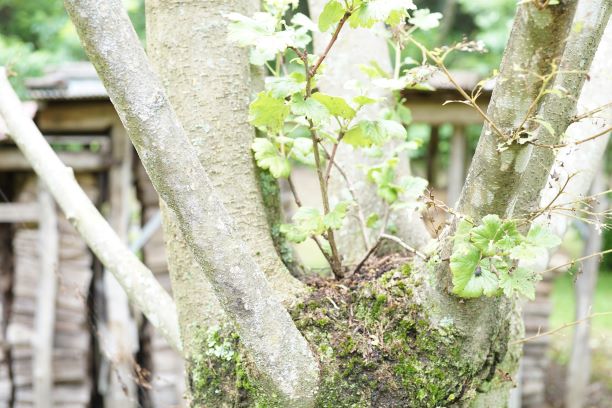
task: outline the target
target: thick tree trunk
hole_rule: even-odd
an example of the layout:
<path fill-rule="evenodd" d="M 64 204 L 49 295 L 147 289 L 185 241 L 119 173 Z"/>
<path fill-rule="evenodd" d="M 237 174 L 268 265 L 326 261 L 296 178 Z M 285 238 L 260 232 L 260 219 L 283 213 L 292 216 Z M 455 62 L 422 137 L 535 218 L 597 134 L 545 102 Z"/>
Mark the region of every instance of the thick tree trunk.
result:
<path fill-rule="evenodd" d="M 270 286 L 263 272 L 254 260 L 220 199 L 167 98 L 160 82 L 150 66 L 127 15 L 119 0 L 110 0 L 102 3 L 92 0 L 65 0 L 66 8 L 77 29 L 85 50 L 96 68 L 156 190 L 175 215 L 182 234 L 200 268 L 193 271 L 195 280 L 209 280 L 224 310 L 231 320 L 261 383 L 263 391 L 286 404 L 297 406 L 310 406 L 317 389 L 318 367 L 308 346 Z M 206 327 L 193 326 L 183 319 L 184 331 L 191 330 L 200 332 L 201 356 L 206 354 L 207 335 Z M 190 297 L 177 294 L 176 298 L 178 309 L 191 306 Z M 199 373 L 190 379 L 197 384 L 202 379 Z M 202 357 L 191 353 L 188 358 Z M 199 292 L 188 295 L 203 296 Z"/>
<path fill-rule="evenodd" d="M 237 230 L 248 246 L 254 259 L 266 275 L 273 289 L 285 299 L 289 300 L 303 289 L 303 285 L 290 275 L 277 253 L 273 243 L 251 150 L 251 146 L 255 133 L 248 121 L 248 107 L 251 95 L 251 74 L 248 61 L 248 51 L 227 40 L 227 13 L 238 12 L 250 15 L 256 10 L 252 1 L 243 0 L 218 2 L 146 0 L 148 54 L 161 78 L 170 100 L 202 164 L 230 215 L 236 223 Z M 221 323 L 225 319 L 210 285 L 198 272 L 200 267 L 194 260 L 182 236 L 177 221 L 166 205 L 162 204 L 165 235 L 174 294 L 180 304 L 179 311 L 187 361 L 195 354 L 201 353 L 201 339 L 194 327 L 202 331 Z M 268 195 L 273 186 L 266 186 Z"/>

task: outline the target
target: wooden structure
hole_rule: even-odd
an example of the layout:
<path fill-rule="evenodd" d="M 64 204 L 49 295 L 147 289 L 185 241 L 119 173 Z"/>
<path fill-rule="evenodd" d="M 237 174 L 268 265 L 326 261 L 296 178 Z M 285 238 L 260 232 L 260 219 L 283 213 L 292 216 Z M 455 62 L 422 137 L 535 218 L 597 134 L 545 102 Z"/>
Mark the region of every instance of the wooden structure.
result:
<path fill-rule="evenodd" d="M 182 359 L 148 325 L 144 318 L 131 309 L 122 290 L 112 276 L 104 271 L 78 234 L 57 208 L 17 148 L 5 138 L 0 143 L 0 337 L 3 345 L 0 356 L 0 407 L 182 407 L 184 385 Z M 130 232 L 139 229 L 133 220 L 142 213 L 144 222 L 158 211 L 157 197 L 145 173 L 141 169 L 124 130 L 92 66 L 78 63 L 28 83 L 31 96 L 38 104 L 35 121 L 66 165 L 72 168 L 79 183 L 128 245 Z M 144 261 L 170 290 L 161 231 L 157 231 L 142 249 Z"/>

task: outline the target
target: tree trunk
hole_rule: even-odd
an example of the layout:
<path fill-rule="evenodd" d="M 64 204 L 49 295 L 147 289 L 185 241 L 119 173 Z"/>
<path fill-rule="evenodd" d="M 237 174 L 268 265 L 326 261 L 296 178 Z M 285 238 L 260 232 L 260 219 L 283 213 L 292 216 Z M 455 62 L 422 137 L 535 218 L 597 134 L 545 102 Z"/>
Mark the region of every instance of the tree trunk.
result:
<path fill-rule="evenodd" d="M 85 50 L 96 68 L 155 188 L 177 219 L 180 231 L 200 268 L 191 271 L 193 281 L 208 279 L 224 311 L 231 320 L 249 359 L 255 369 L 251 371 L 260 383 L 262 392 L 270 397 L 295 406 L 310 406 L 317 389 L 318 369 L 314 358 L 306 343 L 270 286 L 262 270 L 254 260 L 220 199 L 179 121 L 146 57 L 127 15 L 119 0 L 110 0 L 100 4 L 93 0 L 65 0 L 66 8 L 78 32 Z M 188 361 L 193 364 L 207 356 L 210 329 L 181 319 L 183 333 L 189 332 L 191 341 L 184 344 Z M 174 292 L 178 310 L 187 310 L 194 317 L 203 311 L 190 309 L 193 297 L 207 295 L 190 291 L 179 293 L 179 288 Z M 205 373 L 189 370 L 191 389 L 199 387 Z M 188 2 L 185 4 L 197 6 L 201 2 Z M 198 336 L 199 342 L 193 341 Z"/>

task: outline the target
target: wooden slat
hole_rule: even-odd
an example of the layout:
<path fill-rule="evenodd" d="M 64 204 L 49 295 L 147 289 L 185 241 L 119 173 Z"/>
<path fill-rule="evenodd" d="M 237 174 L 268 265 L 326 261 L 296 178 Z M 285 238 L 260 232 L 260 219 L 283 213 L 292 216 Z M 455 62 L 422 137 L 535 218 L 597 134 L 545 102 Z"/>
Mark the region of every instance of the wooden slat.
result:
<path fill-rule="evenodd" d="M 32 202 L 30 203 L 0 203 L 0 223 L 20 223 L 37 222 L 39 217 L 39 212 L 40 208 L 37 202 Z"/>
<path fill-rule="evenodd" d="M 56 271 L 59 259 L 59 239 L 57 215 L 54 200 L 41 181 L 39 184 L 38 198 L 41 215 L 39 226 L 39 231 L 40 269 L 35 319 L 35 329 L 36 335 L 33 340 L 33 377 L 34 401 L 37 408 L 46 408 L 53 399 L 52 391 L 54 380 L 52 367 L 57 285 Z"/>
<path fill-rule="evenodd" d="M 58 156 L 67 167 L 71 167 L 76 172 L 96 172 L 106 170 L 110 165 L 110 158 L 103 154 L 84 151 L 82 152 L 58 152 Z M 27 171 L 32 168 L 23 155 L 16 149 L 0 149 L 0 172 L 21 171 Z"/>

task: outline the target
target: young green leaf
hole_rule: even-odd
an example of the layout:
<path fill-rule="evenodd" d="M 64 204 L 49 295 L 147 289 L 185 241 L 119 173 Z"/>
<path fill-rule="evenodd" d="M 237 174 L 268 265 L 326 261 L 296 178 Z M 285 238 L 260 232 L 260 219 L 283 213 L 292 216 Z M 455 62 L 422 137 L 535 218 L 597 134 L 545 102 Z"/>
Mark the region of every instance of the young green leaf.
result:
<path fill-rule="evenodd" d="M 465 287 L 474 276 L 475 271 L 479 264 L 480 260 L 480 251 L 474 246 L 470 244 L 461 244 L 455 248 L 450 260 L 450 267 L 452 275 L 453 287 L 453 293 L 460 295 Z"/>
<path fill-rule="evenodd" d="M 282 224 L 280 230 L 287 238 L 289 240 L 296 243 L 299 243 L 314 235 L 319 235 L 325 230 L 325 226 L 323 222 L 323 217 L 318 209 L 309 207 L 300 207 L 296 212 L 292 218 L 292 224 Z"/>
<path fill-rule="evenodd" d="M 312 99 L 313 98 L 322 104 L 328 109 L 329 113 L 333 116 L 341 117 L 349 120 L 354 118 L 356 114 L 355 110 L 346 102 L 344 98 L 331 96 L 318 92 L 312 95 Z"/>
<path fill-rule="evenodd" d="M 336 205 L 333 210 L 324 216 L 323 221 L 326 228 L 336 230 L 341 228 L 343 221 L 346 216 L 349 207 L 351 203 L 350 201 L 343 201 Z"/>
<path fill-rule="evenodd" d="M 290 109 L 285 103 L 283 99 L 274 98 L 270 92 L 260 92 L 255 100 L 250 104 L 249 111 L 249 120 L 252 125 L 263 129 L 275 134 L 282 130 L 286 117 L 289 115 Z"/>
<path fill-rule="evenodd" d="M 290 174 L 291 168 L 289 161 L 279 153 L 275 146 L 267 139 L 263 138 L 256 138 L 253 143 L 252 147 L 257 164 L 260 168 L 269 170 L 273 177 L 278 178 L 286 177 Z"/>
<path fill-rule="evenodd" d="M 527 241 L 533 245 L 545 248 L 553 248 L 561 244 L 561 239 L 555 234 L 540 224 L 534 224 L 530 230 L 527 235 Z"/>
<path fill-rule="evenodd" d="M 300 95 L 293 98 L 291 102 L 291 112 L 297 116 L 304 116 L 309 119 L 310 119 L 317 125 L 327 122 L 330 118 L 330 114 L 327 108 L 317 100 L 311 98 L 305 99 Z"/>
<path fill-rule="evenodd" d="M 512 297 L 515 293 L 524 296 L 530 300 L 535 300 L 535 286 L 537 281 L 541 280 L 541 276 L 530 271 L 528 269 L 520 267 L 514 270 L 501 273 L 500 282 L 500 286 L 507 297 Z"/>
<path fill-rule="evenodd" d="M 280 100 L 292 95 L 303 92 L 305 87 L 305 81 L 302 76 L 292 74 L 292 75 L 280 77 L 274 77 L 266 79 L 266 90 L 268 90 L 271 96 Z"/>
<path fill-rule="evenodd" d="M 482 251 L 487 252 L 487 255 L 492 255 L 495 250 L 494 245 L 496 241 L 502 238 L 500 231 L 502 223 L 499 217 L 493 213 L 484 217 L 480 225 L 472 229 L 471 242 Z"/>
<path fill-rule="evenodd" d="M 380 217 L 378 213 L 372 213 L 367 217 L 366 222 L 366 226 L 369 228 L 374 228 L 378 226 L 380 219 Z"/>
<path fill-rule="evenodd" d="M 338 23 L 345 13 L 344 6 L 339 2 L 335 0 L 330 0 L 332 1 L 328 1 L 324 8 L 319 17 L 318 25 L 320 32 L 325 32 L 329 29 L 334 26 Z"/>

